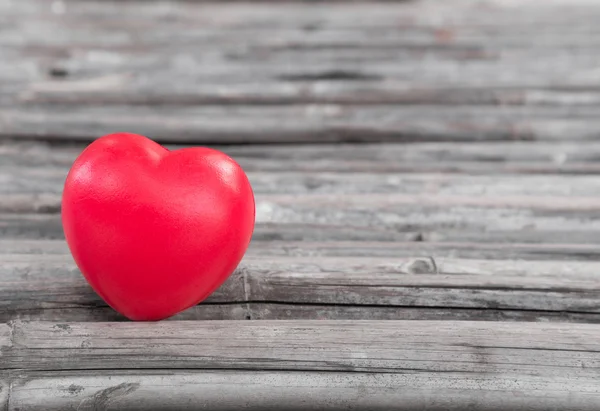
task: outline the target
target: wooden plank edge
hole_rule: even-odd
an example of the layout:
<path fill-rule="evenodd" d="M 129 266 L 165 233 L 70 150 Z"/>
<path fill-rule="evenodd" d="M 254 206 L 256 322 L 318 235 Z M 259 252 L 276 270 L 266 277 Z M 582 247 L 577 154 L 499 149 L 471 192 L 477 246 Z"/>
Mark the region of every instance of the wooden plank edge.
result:
<path fill-rule="evenodd" d="M 600 388 L 597 383 L 597 369 L 600 358 L 600 326 L 557 324 L 512 324 L 424 321 L 344 322 L 276 321 L 254 326 L 246 322 L 231 321 L 215 323 L 157 323 L 115 324 L 11 322 L 12 346 L 3 348 L 2 355 L 10 369 L 0 372 L 2 383 L 1 399 L 8 410 L 69 409 L 151 409 L 276 410 L 348 409 L 397 410 L 429 409 L 436 410 L 597 410 L 600 405 Z"/>
<path fill-rule="evenodd" d="M 600 325 L 553 323 L 516 323 L 481 321 L 330 321 L 282 320 L 257 322 L 239 321 L 103 322 L 99 323 L 75 322 L 11 321 L 2 332 L 8 334 L 2 347 L 2 369 L 54 370 L 141 369 L 220 369 L 379 372 L 401 371 L 406 372 L 480 372 L 494 374 L 519 373 L 525 375 L 541 375 L 548 373 L 564 377 L 569 376 L 596 375 L 600 358 Z"/>
<path fill-rule="evenodd" d="M 542 376 L 524 379 L 463 373 L 450 374 L 428 373 L 412 374 L 399 372 L 382 374 L 333 372 L 229 371 L 193 371 L 165 370 L 158 372 L 132 371 L 44 373 L 26 373 L 10 378 L 10 399 L 8 382 L 3 383 L 0 400 L 6 410 L 46 411 L 115 409 L 126 410 L 186 410 L 209 409 L 215 411 L 255 411 L 319 410 L 334 411 L 343 410 L 408 411 L 419 409 L 457 411 L 495 411 L 507 409 L 518 411 L 539 411 L 553 409 L 568 411 L 597 410 L 600 402 L 596 380 L 592 378 L 567 379 L 563 378 L 549 379 Z"/>

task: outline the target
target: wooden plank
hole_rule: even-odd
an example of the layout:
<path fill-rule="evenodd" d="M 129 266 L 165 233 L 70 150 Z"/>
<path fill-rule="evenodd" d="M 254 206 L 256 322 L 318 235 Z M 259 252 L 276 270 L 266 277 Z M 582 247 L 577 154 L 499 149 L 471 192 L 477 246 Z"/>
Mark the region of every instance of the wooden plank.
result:
<path fill-rule="evenodd" d="M 411 172 L 407 173 L 391 172 L 375 172 L 357 169 L 354 173 L 302 171 L 266 171 L 250 170 L 246 172 L 252 185 L 254 193 L 267 199 L 269 195 L 276 199 L 286 199 L 286 195 L 312 196 L 318 198 L 327 195 L 360 195 L 375 196 L 384 194 L 390 198 L 408 195 L 435 195 L 451 197 L 484 195 L 509 198 L 564 197 L 594 198 L 594 194 L 600 190 L 600 183 L 595 175 L 533 175 L 489 174 L 479 175 Z M 2 187 L 3 203 L 32 201 L 34 195 L 51 207 L 58 206 L 69 165 L 46 167 L 40 166 L 28 167 L 24 165 L 0 165 L 0 180 Z"/>
<path fill-rule="evenodd" d="M 249 303 L 248 308 L 250 319 L 259 321 L 266 320 L 378 320 L 461 321 L 523 322 L 560 323 L 581 323 L 598 324 L 600 320 L 600 315 L 596 313 L 556 311 L 528 310 L 518 310 L 486 308 L 446 308 L 402 306 L 367 306 L 312 304 L 308 305 L 301 304 L 268 303 Z M 57 317 L 43 316 L 38 316 L 34 319 L 40 320 L 57 321 Z"/>
<path fill-rule="evenodd" d="M 18 304 L 19 309 L 9 308 L 0 308 L 0 317 L 3 321 L 17 319 L 25 321 L 41 320 L 46 321 L 75 321 L 88 322 L 111 321 L 120 322 L 128 320 L 101 301 L 92 306 L 77 305 L 66 302 L 56 302 L 58 296 L 52 296 L 50 301 L 45 303 L 32 297 L 32 302 Z M 191 308 L 170 318 L 169 320 L 180 321 L 238 320 L 247 320 L 253 318 L 247 303 L 232 304 L 204 303 Z M 520 316 L 523 320 L 558 321 L 568 321 L 590 323 L 598 321 L 593 315 L 581 314 L 537 312 L 529 314 L 520 315 L 516 312 L 512 317 L 518 322 Z M 501 318 L 503 313 L 496 313 L 495 318 Z M 90 295 L 92 291 L 85 291 L 84 296 Z M 487 317 L 494 318 L 491 312 Z M 94 295 L 93 300 L 98 300 Z M 255 317 L 259 319 L 259 314 Z"/>
<path fill-rule="evenodd" d="M 505 274 L 511 263 L 502 262 L 486 263 L 495 269 L 487 275 L 480 271 L 475 275 L 477 263 L 470 265 L 468 260 L 457 262 L 422 258 L 407 261 L 395 270 L 383 273 L 371 269 L 358 273 L 350 273 L 341 269 L 329 271 L 297 272 L 285 270 L 265 273 L 249 271 L 248 276 L 248 292 L 253 300 L 278 301 L 294 303 L 308 303 L 360 305 L 436 307 L 512 309 L 552 311 L 587 311 L 598 312 L 600 292 L 597 276 L 598 267 L 594 267 L 591 274 L 584 280 L 568 274 L 571 265 L 554 262 L 558 269 L 559 276 L 535 276 L 537 262 L 529 265 L 536 267 L 530 271 L 521 265 L 521 271 Z"/>
<path fill-rule="evenodd" d="M 544 142 L 534 142 L 438 143 L 418 143 L 403 145 L 391 144 L 283 145 L 248 146 L 215 146 L 234 158 L 247 172 L 300 172 L 312 175 L 318 173 L 343 173 L 360 171 L 370 173 L 442 173 L 450 174 L 465 173 L 469 175 L 536 174 L 597 174 L 600 170 L 597 160 L 600 156 L 600 143 Z M 12 142 L 0 141 L 0 162 L 3 178 L 18 178 L 23 173 L 29 173 L 37 179 L 51 179 L 53 187 L 64 175 L 84 146 L 80 145 L 51 145 L 41 142 Z M 171 150 L 187 146 L 167 145 Z"/>
<path fill-rule="evenodd" d="M 356 241 L 257 241 L 251 245 L 252 250 L 265 256 L 301 256 L 313 258 L 319 256 L 341 256 L 348 257 L 352 256 L 373 257 L 400 257 L 404 256 L 423 257 L 436 256 L 481 259 L 494 259 L 511 260 L 515 259 L 536 260 L 597 261 L 600 253 L 596 244 L 580 244 L 572 243 L 540 244 L 513 243 L 503 244 L 487 244 L 479 242 L 378 242 Z M 34 249 L 41 243 L 35 242 L 26 242 L 22 245 L 27 249 Z"/>
<path fill-rule="evenodd" d="M 513 198 L 508 201 L 501 197 L 490 197 L 481 202 L 472 196 L 459 197 L 435 196 L 341 196 L 302 196 L 291 195 L 285 197 L 257 196 L 257 227 L 254 237 L 255 241 L 384 241 L 509 243 L 593 243 L 599 240 L 598 221 L 594 218 L 600 206 L 597 201 L 588 197 L 573 197 L 577 202 L 569 202 L 563 198 L 553 197 L 531 198 Z M 60 239 L 64 237 L 60 221 L 58 197 L 52 203 L 43 201 L 47 197 L 41 196 L 41 201 L 26 201 L 32 196 L 23 196 L 21 201 L 2 204 L 10 213 L 0 213 L 0 234 L 8 238 L 35 239 Z M 47 215 L 28 214 L 33 211 L 52 213 Z M 10 196 L 13 200 L 19 196 Z M 24 210 L 27 214 L 18 214 Z"/>
<path fill-rule="evenodd" d="M 395 225 L 389 227 L 347 226 L 322 223 L 314 224 L 279 222 L 258 222 L 254 230 L 253 241 L 299 242 L 348 241 L 375 242 L 458 243 L 476 243 L 499 244 L 503 247 L 509 243 L 558 245 L 567 243 L 584 245 L 596 243 L 599 239 L 599 232 L 593 229 L 570 227 L 566 225 L 561 228 L 551 229 L 536 229 L 529 227 L 523 230 L 515 229 L 507 229 L 495 231 L 489 231 L 471 227 L 433 227 L 425 224 Z M 64 239 L 63 233 L 59 216 L 55 214 L 42 215 L 0 214 L 0 237 L 23 240 L 54 239 Z"/>
<path fill-rule="evenodd" d="M 562 106 L 594 106 L 600 102 L 600 91 L 572 85 L 556 89 L 546 83 L 535 83 L 535 78 L 527 79 L 530 84 L 519 84 L 517 79 L 489 84 L 470 84 L 463 78 L 457 78 L 461 83 L 455 86 L 444 84 L 438 86 L 423 84 L 408 85 L 406 80 L 373 80 L 376 75 L 365 73 L 360 69 L 349 70 L 337 69 L 335 63 L 310 68 L 309 72 L 284 74 L 274 81 L 260 77 L 252 84 L 248 78 L 239 84 L 227 83 L 227 79 L 209 79 L 219 84 L 192 84 L 193 81 L 209 81 L 205 79 L 188 79 L 185 87 L 159 83 L 151 88 L 148 84 L 161 80 L 151 77 L 146 71 L 137 75 L 137 80 L 129 73 L 122 75 L 91 76 L 78 80 L 41 80 L 32 84 L 12 85 L 17 91 L 0 90 L 0 95 L 4 94 L 6 100 L 16 100 L 22 104 L 64 104 L 151 105 L 164 104 L 185 106 L 202 105 L 285 105 L 302 104 L 347 105 L 359 104 L 364 105 L 390 104 L 407 105 L 442 105 L 465 104 L 481 106 L 539 105 Z M 347 58 L 354 60 L 370 58 L 369 48 L 377 49 L 377 44 L 370 44 L 360 48 L 360 52 Z M 154 77 L 168 77 L 172 75 L 167 70 L 154 74 Z M 241 76 L 247 73 L 234 73 L 231 77 Z M 383 49 L 380 54 L 390 53 L 390 49 Z M 418 70 L 427 68 L 423 66 L 410 69 Z M 258 69 L 254 68 L 255 75 L 259 75 Z M 571 54 L 562 59 L 573 58 Z M 319 54 L 313 51 L 311 57 Z M 408 52 L 408 59 L 414 53 Z M 58 68 L 49 70 L 65 70 Z"/>
<path fill-rule="evenodd" d="M 253 322 L 228 321 L 192 322 L 185 321 L 153 323 L 87 323 L 11 322 L 14 345 L 3 351 L 2 369 L 36 370 L 193 369 L 212 369 L 397 373 L 409 374 L 424 373 L 446 379 L 449 374 L 520 379 L 524 381 L 530 376 L 538 376 L 549 382 L 558 377 L 583 382 L 597 378 L 600 353 L 598 325 L 522 323 L 429 321 L 275 321 Z"/>
<path fill-rule="evenodd" d="M 598 402 L 597 387 L 592 379 L 581 376 L 575 380 L 558 376 L 548 379 L 543 376 L 531 376 L 518 380 L 500 375 L 471 375 L 467 373 L 446 374 L 442 377 L 433 373 L 387 373 L 383 374 L 334 372 L 323 373 L 304 371 L 290 373 L 273 371 L 192 371 L 164 370 L 160 371 L 113 372 L 109 373 L 103 371 L 52 374 L 42 373 L 24 373 L 13 382 L 8 410 L 61 410 L 116 409 L 127 410 L 160 409 L 196 410 L 201 407 L 217 411 L 234 410 L 259 410 L 274 411 L 363 409 L 408 411 L 417 409 L 494 411 L 500 409 L 540 411 L 558 407 L 566 411 L 584 411 L 596 409 Z"/>
<path fill-rule="evenodd" d="M 479 260 L 436 257 L 376 257 L 294 256 L 264 255 L 253 246 L 248 252 L 238 270 L 204 303 L 176 316 L 172 320 L 267 319 L 305 318 L 310 319 L 433 319 L 596 322 L 600 317 L 600 284 L 597 279 L 600 263 L 594 262 Z M 16 252 L 0 255 L 0 320 L 124 321 L 122 317 L 109 308 L 89 287 L 63 246 L 63 254 L 24 254 Z"/>
<path fill-rule="evenodd" d="M 234 106 L 193 107 L 106 105 L 91 106 L 85 105 L 70 106 L 51 104 L 43 106 L 33 106 L 26 109 L 4 108 L 0 113 L 0 137 L 21 137 L 56 140 L 77 140 L 90 141 L 102 135 L 121 130 L 144 134 L 163 142 L 202 143 L 218 142 L 222 143 L 329 142 L 375 142 L 382 141 L 405 142 L 440 141 L 503 141 L 526 140 L 556 141 L 568 134 L 572 140 L 595 141 L 600 131 L 596 108 L 583 108 L 576 118 L 570 108 L 540 107 L 510 107 L 494 108 L 474 106 L 434 106 L 430 107 L 394 106 L 355 106 L 342 108 L 335 106 L 282 106 L 278 107 Z"/>
<path fill-rule="evenodd" d="M 466 173 L 470 175 L 498 174 L 557 174 L 561 173 L 576 174 L 597 174 L 597 160 L 600 156 L 600 143 L 590 142 L 584 145 L 565 141 L 548 142 L 537 141 L 533 142 L 488 142 L 482 143 L 470 142 L 395 144 L 363 144 L 359 145 L 345 144 L 315 146 L 311 145 L 276 146 L 260 147 L 246 146 L 242 147 L 230 146 L 221 148 L 239 162 L 248 171 L 354 172 L 360 171 L 375 173 L 406 173 L 441 172 L 449 174 Z"/>
<path fill-rule="evenodd" d="M 562 243 L 548 244 L 529 244 L 525 243 L 491 244 L 468 242 L 400 242 L 360 241 L 274 241 L 255 241 L 250 244 L 249 253 L 267 257 L 283 256 L 306 257 L 372 257 L 377 258 L 436 257 L 494 260 L 529 260 L 552 261 L 556 260 L 571 261 L 598 261 L 600 252 L 595 244 Z M 0 239 L 0 255 L 19 254 L 31 254 L 39 258 L 43 254 L 55 255 L 68 254 L 68 248 L 63 240 L 42 240 L 38 239 L 14 240 Z"/>

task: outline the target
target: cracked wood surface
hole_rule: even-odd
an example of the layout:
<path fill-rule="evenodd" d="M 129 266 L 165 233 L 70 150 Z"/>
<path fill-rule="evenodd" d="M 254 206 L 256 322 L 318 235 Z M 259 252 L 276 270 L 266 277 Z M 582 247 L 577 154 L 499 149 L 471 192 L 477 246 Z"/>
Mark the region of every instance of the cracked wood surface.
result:
<path fill-rule="evenodd" d="M 291 253 L 276 254 L 273 244 L 258 242 L 251 246 L 240 267 L 207 301 L 179 315 L 173 319 L 284 319 L 303 318 L 326 319 L 418 319 L 448 318 L 477 320 L 598 322 L 600 318 L 600 286 L 597 275 L 600 264 L 594 261 L 567 262 L 558 260 L 506 261 L 442 257 L 440 251 L 431 253 L 437 257 L 398 257 L 400 245 L 391 243 L 388 256 L 350 255 L 352 247 L 381 249 L 380 243 L 328 243 L 329 252 L 323 253 L 323 244 L 299 243 L 282 243 L 294 249 Z M 0 241 L 1 246 L 14 248 L 0 255 L 0 320 L 25 319 L 76 321 L 123 320 L 90 289 L 73 262 L 63 241 L 20 241 Z"/>
<path fill-rule="evenodd" d="M 598 327 L 584 324 L 514 324 L 491 322 L 417 321 L 292 321 L 232 322 L 212 321 L 188 326 L 189 322 L 169 322 L 150 324 L 15 322 L 0 329 L 5 335 L 1 352 L 3 374 L 12 378 L 10 408 L 39 409 L 44 398 L 51 398 L 45 409 L 73 409 L 83 405 L 105 409 L 139 409 L 155 400 L 166 409 L 195 409 L 200 403 L 215 409 L 276 409 L 284 404 L 284 409 L 389 409 L 404 410 L 425 408 L 439 410 L 482 409 L 546 410 L 553 407 L 568 410 L 593 410 L 599 397 L 597 381 L 600 352 Z M 300 400 L 301 404 L 288 404 Z"/>
<path fill-rule="evenodd" d="M 127 372 L 111 371 L 45 373 L 37 372 L 21 373 L 12 386 L 10 411 L 19 409 L 52 411 L 101 409 L 112 410 L 197 410 L 199 403 L 214 411 L 246 410 L 255 411 L 351 410 L 398 411 L 412 411 L 426 406 L 433 411 L 461 411 L 467 409 L 490 411 L 509 409 L 517 411 L 545 411 L 549 409 L 559 409 L 567 411 L 593 411 L 597 409 L 594 391 L 596 382 L 590 377 L 579 377 L 575 386 L 568 378 L 554 377 L 551 381 L 541 376 L 516 377 L 512 376 L 455 374 L 423 373 L 367 373 L 295 371 L 215 371 L 164 370 Z M 432 399 L 431 392 L 436 392 L 436 399 Z"/>

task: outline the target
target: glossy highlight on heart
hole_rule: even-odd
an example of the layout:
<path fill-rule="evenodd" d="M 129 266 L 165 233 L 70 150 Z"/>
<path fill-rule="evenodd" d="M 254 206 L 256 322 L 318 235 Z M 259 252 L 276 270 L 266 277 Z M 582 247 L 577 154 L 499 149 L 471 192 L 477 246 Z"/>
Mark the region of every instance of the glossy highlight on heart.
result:
<path fill-rule="evenodd" d="M 98 138 L 82 152 L 73 164 L 65 182 L 62 200 L 62 221 L 66 240 L 77 265 L 90 285 L 107 304 L 131 320 L 150 321 L 165 319 L 203 301 L 228 278 L 240 262 L 250 243 L 255 224 L 255 203 L 252 188 L 245 173 L 235 161 L 220 151 L 201 147 L 185 148 L 171 151 L 144 136 L 128 133 L 115 133 Z"/>

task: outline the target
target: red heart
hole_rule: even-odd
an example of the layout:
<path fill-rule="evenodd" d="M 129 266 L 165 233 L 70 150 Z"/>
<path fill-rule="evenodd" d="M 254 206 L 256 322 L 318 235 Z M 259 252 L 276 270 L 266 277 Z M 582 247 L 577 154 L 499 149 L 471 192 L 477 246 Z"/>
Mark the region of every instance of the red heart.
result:
<path fill-rule="evenodd" d="M 62 221 L 67 242 L 76 263 L 91 286 L 112 308 L 132 320 L 158 320 L 166 318 L 201 302 L 223 283 L 239 264 L 249 244 L 254 229 L 255 207 L 253 192 L 247 177 L 239 165 L 223 153 L 209 148 L 187 148 L 171 151 L 141 135 L 119 133 L 101 137 L 88 146 L 75 161 L 66 179 L 62 201 Z"/>

